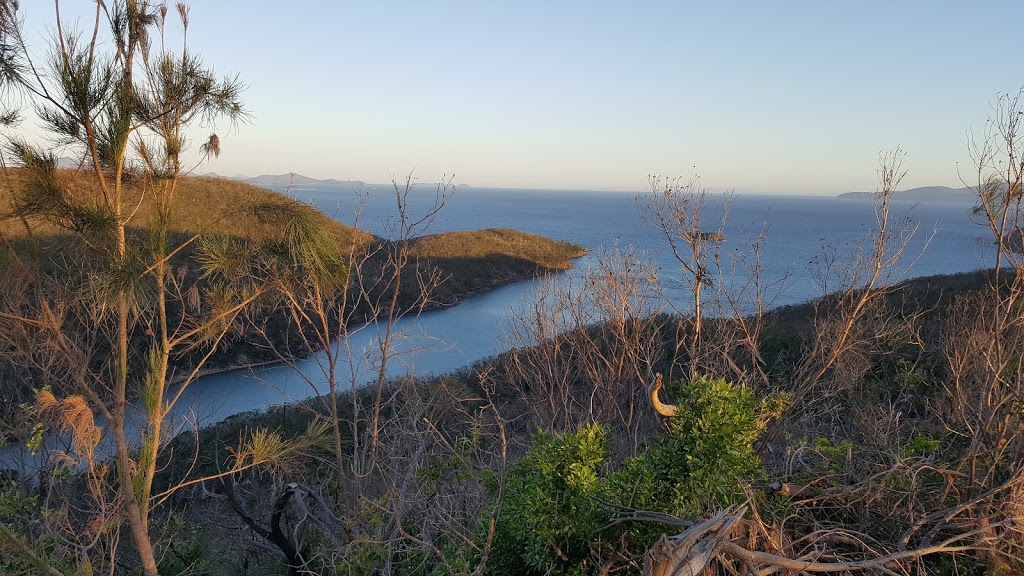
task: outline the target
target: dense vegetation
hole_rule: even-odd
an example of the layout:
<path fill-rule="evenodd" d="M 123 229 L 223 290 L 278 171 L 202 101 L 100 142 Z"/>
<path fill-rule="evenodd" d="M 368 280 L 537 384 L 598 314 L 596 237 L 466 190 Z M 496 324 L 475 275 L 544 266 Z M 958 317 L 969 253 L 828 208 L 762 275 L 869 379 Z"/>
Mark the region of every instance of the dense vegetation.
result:
<path fill-rule="evenodd" d="M 675 255 L 685 304 L 661 299 L 658 273 L 627 249 L 602 253 L 578 283 L 553 274 L 506 328 L 509 352 L 446 378 L 388 380 L 388 364 L 405 361 L 402 318 L 542 268 L 559 269 L 580 250 L 504 230 L 425 236 L 452 189 L 443 183 L 425 214 L 410 214 L 411 179 L 395 183 L 395 235 L 383 240 L 335 224 L 305 205 L 234 183 L 188 179 L 183 168 L 190 129 L 245 118 L 237 79 L 215 77 L 187 47 L 170 51 L 168 18 L 188 29 L 189 11 L 130 0 L 98 3 L 93 34 L 63 33 L 43 58 L 28 51 L 14 1 L 0 0 L 0 76 L 11 106 L 29 100 L 53 143 L 29 142 L 18 133 L 16 109 L 5 110 L 3 251 L 0 256 L 0 354 L 4 390 L 31 390 L 33 396 L 4 413 L 14 443 L 50 451 L 46 465 L 0 482 L 0 571 L 6 574 L 640 574 L 1021 574 L 1024 477 L 1024 262 L 1013 241 L 1022 230 L 1022 106 L 1017 96 L 999 97 L 986 140 L 972 142 L 978 220 L 988 225 L 998 252 L 990 272 L 904 283 L 900 261 L 916 226 L 890 209 L 904 170 L 900 151 L 881 157 L 875 228 L 862 244 L 831 249 L 818 261 L 817 277 L 829 294 L 804 306 L 768 311 L 772 286 L 761 279 L 762 238 L 741 250 L 723 250 L 722 224 L 702 218 L 713 197 L 695 180 L 653 178 L 638 207 Z M 308 402 L 232 419 L 197 434 L 181 434 L 171 414 L 184 389 L 240 342 L 282 361 L 316 348 L 319 373 L 298 372 L 319 394 Z M 57 169 L 56 149 L 69 149 L 83 164 L 74 173 Z M 359 330 L 374 330 L 376 343 L 368 350 L 349 344 Z M 219 154 L 220 138 L 212 133 L 199 148 L 206 159 Z"/>

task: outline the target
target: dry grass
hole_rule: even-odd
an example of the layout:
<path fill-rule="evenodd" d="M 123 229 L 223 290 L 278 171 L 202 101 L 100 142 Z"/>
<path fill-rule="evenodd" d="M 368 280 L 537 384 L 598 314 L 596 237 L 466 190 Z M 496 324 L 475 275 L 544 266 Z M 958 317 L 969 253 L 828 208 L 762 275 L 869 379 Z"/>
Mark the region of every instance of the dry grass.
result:
<path fill-rule="evenodd" d="M 423 237 L 414 243 L 412 253 L 414 257 L 437 259 L 444 258 L 477 259 L 485 260 L 502 257 L 515 258 L 531 262 L 542 268 L 553 270 L 563 270 L 571 267 L 571 259 L 585 255 L 585 250 L 577 244 L 551 240 L 547 238 L 511 229 L 499 228 L 492 228 L 476 231 L 452 232 Z"/>
<path fill-rule="evenodd" d="M 545 271 L 565 270 L 571 268 L 573 259 L 583 255 L 587 252 L 580 246 L 514 230 L 497 228 L 477 231 L 444 233 L 420 238 L 413 242 L 410 255 L 415 261 L 415 270 L 436 272 L 441 281 L 432 294 L 429 307 L 453 305 L 468 296 L 481 293 L 513 282 L 531 278 Z M 407 286 L 416 287 L 416 283 L 406 282 Z M 406 299 L 414 295 L 407 294 L 402 297 Z"/>
<path fill-rule="evenodd" d="M 213 234 L 252 238 L 253 231 L 250 219 L 238 217 L 246 208 L 265 203 L 294 202 L 281 194 L 245 183 L 220 178 L 187 177 L 180 179 L 174 198 L 169 231 L 174 235 Z M 147 228 L 155 213 L 154 194 L 140 183 L 127 183 L 125 206 L 137 207 L 129 224 L 134 228 Z M 15 191 L 26 185 L 28 178 L 26 171 L 12 169 L 0 176 L 0 216 L 10 214 Z M 99 192 L 93 175 L 70 170 L 59 170 L 59 176 L 68 189 L 84 198 L 98 197 Z M 327 227 L 337 238 L 340 246 L 348 246 L 355 229 L 322 215 Z M 0 234 L 14 241 L 25 236 L 24 226 L 16 219 L 3 216 L 0 220 Z M 52 226 L 33 222 L 33 232 L 37 235 L 51 233 L 61 236 L 61 231 Z M 372 235 L 359 231 L 357 237 L 361 244 L 372 240 Z"/>
<path fill-rule="evenodd" d="M 212 234 L 252 238 L 261 232 L 253 227 L 251 219 L 240 217 L 246 208 L 261 204 L 294 202 L 279 193 L 245 183 L 221 178 L 185 177 L 179 181 L 173 201 L 169 232 L 174 235 Z M 558 270 L 571 268 L 571 259 L 584 255 L 585 251 L 580 245 L 557 241 L 514 230 L 497 228 L 477 231 L 443 233 L 417 239 L 413 244 L 412 257 L 433 260 L 461 259 L 471 260 L 477 265 L 513 259 L 543 269 Z M 155 195 L 141 183 L 128 183 L 125 206 L 135 207 L 129 226 L 135 229 L 146 229 L 155 214 Z M 15 192 L 27 184 L 29 176 L 24 170 L 12 169 L 0 176 L 0 217 L 10 214 Z M 59 170 L 59 176 L 68 189 L 84 198 L 100 198 L 93 176 L 72 170 Z M 374 240 L 373 236 L 321 215 L 327 227 L 336 237 L 340 247 L 349 246 L 355 233 L 357 244 L 364 245 Z M 17 218 L 1 217 L 0 222 L 0 235 L 15 241 L 27 235 L 23 225 Z M 39 236 L 65 234 L 56 227 L 39 222 L 32 222 L 33 233 Z"/>

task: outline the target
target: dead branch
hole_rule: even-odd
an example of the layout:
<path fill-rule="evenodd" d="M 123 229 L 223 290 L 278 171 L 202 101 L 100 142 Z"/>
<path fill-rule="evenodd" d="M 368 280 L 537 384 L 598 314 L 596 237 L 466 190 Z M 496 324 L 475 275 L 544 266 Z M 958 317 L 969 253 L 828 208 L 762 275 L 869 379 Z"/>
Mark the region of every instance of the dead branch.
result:
<path fill-rule="evenodd" d="M 697 576 L 716 562 L 722 565 L 728 565 L 735 561 L 741 562 L 751 574 L 766 575 L 783 570 L 805 573 L 830 573 L 873 572 L 895 576 L 908 573 L 902 563 L 935 554 L 953 554 L 981 550 L 984 546 L 971 541 L 985 530 L 981 527 L 956 534 L 939 543 L 858 560 L 827 562 L 817 561 L 827 553 L 819 550 L 797 558 L 751 549 L 750 543 L 743 543 L 742 534 L 734 534 L 737 528 L 749 522 L 741 522 L 749 507 L 743 506 L 737 509 L 727 508 L 712 518 L 692 525 L 684 531 L 672 537 L 664 536 L 647 554 L 644 574 L 652 576 Z M 1003 527 L 1012 521 L 1007 520 L 995 523 Z M 826 541 L 819 537 L 818 544 Z"/>

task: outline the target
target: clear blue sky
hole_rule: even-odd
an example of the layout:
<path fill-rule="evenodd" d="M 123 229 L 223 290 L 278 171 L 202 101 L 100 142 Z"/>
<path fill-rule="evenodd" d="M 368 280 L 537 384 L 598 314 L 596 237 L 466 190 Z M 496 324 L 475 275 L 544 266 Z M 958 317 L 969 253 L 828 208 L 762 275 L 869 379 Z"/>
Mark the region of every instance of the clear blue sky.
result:
<path fill-rule="evenodd" d="M 823 193 L 875 189 L 878 153 L 900 145 L 907 153 L 908 176 L 903 186 L 958 185 L 956 165 L 967 163 L 965 132 L 982 128 L 997 92 L 1016 92 L 1023 83 L 1019 28 L 1024 19 L 1023 1 L 700 1 L 628 2 L 580 1 L 452 2 L 197 0 L 192 3 L 192 44 L 218 72 L 237 72 L 249 87 L 245 96 L 254 121 L 222 139 L 222 157 L 199 171 L 251 175 L 293 171 L 315 177 L 387 181 L 389 173 L 414 173 L 426 182 L 454 172 L 457 182 L 481 186 L 642 190 L 648 174 L 687 175 L 696 170 L 707 185 L 744 191 Z M 53 2 L 22 1 L 31 37 L 42 46 Z M 65 19 L 73 20 L 95 8 L 92 0 L 62 0 Z"/>

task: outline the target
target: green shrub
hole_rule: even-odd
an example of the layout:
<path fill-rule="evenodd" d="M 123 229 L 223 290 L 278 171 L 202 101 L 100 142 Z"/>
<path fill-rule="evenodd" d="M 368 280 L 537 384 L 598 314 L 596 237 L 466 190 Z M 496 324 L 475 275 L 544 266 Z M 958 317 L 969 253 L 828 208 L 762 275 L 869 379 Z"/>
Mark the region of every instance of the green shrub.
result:
<path fill-rule="evenodd" d="M 533 448 L 510 472 L 506 488 L 506 497 L 496 529 L 492 555 L 488 562 L 488 572 L 495 574 L 541 574 L 564 575 L 587 573 L 587 559 L 606 514 L 595 499 L 608 453 L 605 431 L 597 424 L 585 426 L 579 433 L 557 436 L 541 432 L 534 439 Z"/>
<path fill-rule="evenodd" d="M 626 461 L 618 471 L 607 470 L 607 443 L 605 431 L 597 425 L 587 425 L 579 433 L 560 436 L 539 433 L 530 452 L 510 471 L 504 505 L 496 528 L 493 551 L 486 570 L 493 574 L 588 574 L 596 572 L 611 556 L 639 558 L 665 530 L 661 525 L 629 523 L 609 525 L 614 512 L 604 501 L 695 519 L 707 510 L 742 499 L 744 480 L 760 473 L 760 465 L 751 446 L 762 430 L 756 403 L 750 391 L 721 380 L 698 379 L 685 386 L 679 402 L 680 413 L 669 422 L 667 432 L 659 435 L 650 451 Z"/>
<path fill-rule="evenodd" d="M 89 573 L 88 558 L 80 565 L 76 565 L 76 559 L 59 535 L 40 530 L 39 520 L 47 515 L 48 510 L 41 508 L 37 497 L 25 494 L 15 481 L 0 477 L 0 574 L 14 576 L 42 574 L 49 568 L 56 569 L 66 574 L 77 573 Z"/>
<path fill-rule="evenodd" d="M 760 474 L 761 466 L 751 446 L 763 430 L 750 389 L 738 387 L 723 379 L 709 380 L 699 378 L 685 386 L 679 402 L 679 414 L 668 422 L 668 433 L 660 434 L 648 452 L 626 461 L 623 467 L 609 478 L 605 492 L 607 500 L 636 508 L 660 512 L 684 518 L 696 518 L 705 511 L 743 499 L 744 480 Z M 627 526 L 640 553 L 650 547 L 663 532 L 663 527 L 654 525 Z"/>

